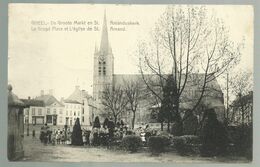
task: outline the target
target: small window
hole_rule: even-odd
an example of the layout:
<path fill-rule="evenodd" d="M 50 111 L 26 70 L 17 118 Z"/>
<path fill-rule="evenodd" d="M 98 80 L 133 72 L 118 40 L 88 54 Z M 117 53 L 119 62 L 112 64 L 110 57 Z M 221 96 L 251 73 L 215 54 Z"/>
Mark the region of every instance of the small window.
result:
<path fill-rule="evenodd" d="M 42 109 L 40 107 L 38 110 L 38 115 L 42 115 Z"/>
<path fill-rule="evenodd" d="M 54 109 L 53 112 L 53 114 L 56 114 L 56 109 Z"/>
<path fill-rule="evenodd" d="M 32 115 L 35 115 L 35 108 L 32 108 Z"/>
<path fill-rule="evenodd" d="M 104 61 L 103 64 L 104 65 L 107 63 Z"/>
<path fill-rule="evenodd" d="M 101 66 L 99 66 L 99 70 L 98 71 L 100 76 L 101 74 Z"/>
<path fill-rule="evenodd" d="M 106 75 L 106 67 L 103 67 L 103 75 Z"/>
<path fill-rule="evenodd" d="M 50 108 L 47 108 L 47 114 L 50 114 Z"/>
<path fill-rule="evenodd" d="M 84 116 L 82 116 L 82 122 L 84 122 Z"/>

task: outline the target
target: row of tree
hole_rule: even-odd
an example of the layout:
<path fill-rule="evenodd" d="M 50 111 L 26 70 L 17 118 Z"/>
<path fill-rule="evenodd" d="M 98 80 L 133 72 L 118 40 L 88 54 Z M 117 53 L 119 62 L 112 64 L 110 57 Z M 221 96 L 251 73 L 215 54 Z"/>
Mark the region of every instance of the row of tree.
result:
<path fill-rule="evenodd" d="M 131 111 L 133 116 L 132 117 L 132 130 L 134 127 L 137 108 L 139 107 L 141 96 L 141 92 L 140 94 L 141 89 L 140 84 L 136 81 L 127 81 L 129 82 L 124 81 L 124 83 L 125 83 L 123 87 L 121 86 L 110 87 L 108 86 L 104 88 L 102 99 L 103 99 L 102 103 L 105 107 L 106 110 L 110 111 L 110 112 L 114 119 L 114 123 L 116 124 L 120 115 L 128 111 Z"/>

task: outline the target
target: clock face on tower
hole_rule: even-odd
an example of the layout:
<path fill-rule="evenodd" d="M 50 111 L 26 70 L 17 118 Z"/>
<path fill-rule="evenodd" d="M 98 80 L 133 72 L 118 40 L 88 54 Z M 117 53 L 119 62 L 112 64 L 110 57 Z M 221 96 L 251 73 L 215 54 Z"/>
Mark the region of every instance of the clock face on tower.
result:
<path fill-rule="evenodd" d="M 99 59 L 102 63 L 103 62 L 105 61 L 105 58 L 102 56 L 100 56 Z"/>

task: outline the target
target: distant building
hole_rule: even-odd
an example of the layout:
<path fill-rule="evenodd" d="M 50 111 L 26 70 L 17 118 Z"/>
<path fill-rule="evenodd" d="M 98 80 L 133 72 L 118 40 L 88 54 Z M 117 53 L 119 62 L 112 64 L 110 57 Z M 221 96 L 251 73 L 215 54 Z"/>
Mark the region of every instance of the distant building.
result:
<path fill-rule="evenodd" d="M 60 102 L 53 96 L 51 91 L 50 90 L 49 94 L 41 94 L 41 96 L 35 98 L 35 100 L 40 100 L 44 102 L 45 108 L 44 114 L 46 115 L 46 123 L 49 125 L 64 125 L 65 123 L 64 105 Z"/>
<path fill-rule="evenodd" d="M 95 105 L 94 100 L 86 91 L 78 89 L 80 88 L 77 85 L 74 91 L 67 99 L 59 101 L 53 96 L 51 90 L 48 94 L 44 94 L 43 90 L 41 91 L 41 95 L 33 99 L 29 98 L 20 100 L 28 107 L 24 109 L 25 116 L 24 117 L 24 124 L 42 125 L 46 123 L 49 125 L 66 125 L 73 126 L 76 118 L 79 118 L 81 125 L 85 125 L 87 126 L 91 125 L 93 118 L 93 114 L 96 109 Z"/>
<path fill-rule="evenodd" d="M 20 99 L 29 107 L 25 109 L 24 108 L 25 116 L 24 120 L 26 124 L 27 123 L 35 125 L 42 125 L 46 123 L 49 125 L 63 125 L 65 124 L 64 105 L 60 102 L 52 95 L 52 91 L 51 90 L 48 94 L 44 94 L 44 92 L 42 89 L 41 94 L 41 95 L 33 99 L 27 98 L 29 99 Z"/>
<path fill-rule="evenodd" d="M 68 98 L 63 101 L 65 108 L 66 116 L 65 114 L 67 126 L 68 125 L 73 125 L 76 119 L 79 118 L 80 122 L 81 125 L 85 125 L 88 126 L 92 124 L 93 117 L 92 116 L 95 111 L 96 107 L 94 106 L 93 99 L 85 90 L 80 90 L 80 86 L 76 86 L 74 91 Z"/>
<path fill-rule="evenodd" d="M 40 100 L 30 99 L 30 97 L 27 99 L 21 99 L 28 108 L 25 108 L 24 111 L 24 123 L 27 124 L 44 124 L 46 119 L 45 108 L 44 102 Z"/>

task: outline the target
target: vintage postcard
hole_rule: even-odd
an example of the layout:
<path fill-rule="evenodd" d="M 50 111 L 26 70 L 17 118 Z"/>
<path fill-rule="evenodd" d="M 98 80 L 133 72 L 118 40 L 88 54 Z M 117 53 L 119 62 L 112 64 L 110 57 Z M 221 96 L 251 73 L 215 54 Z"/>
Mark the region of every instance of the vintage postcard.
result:
<path fill-rule="evenodd" d="M 70 4 L 10 3 L 8 7 L 8 155 L 9 161 L 60 162 L 145 162 L 180 163 L 251 163 L 253 155 L 253 64 L 254 8 L 249 5 L 143 5 L 95 4 Z"/>

